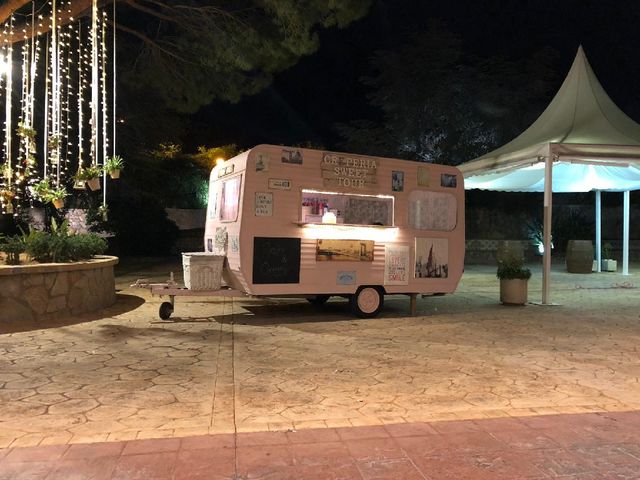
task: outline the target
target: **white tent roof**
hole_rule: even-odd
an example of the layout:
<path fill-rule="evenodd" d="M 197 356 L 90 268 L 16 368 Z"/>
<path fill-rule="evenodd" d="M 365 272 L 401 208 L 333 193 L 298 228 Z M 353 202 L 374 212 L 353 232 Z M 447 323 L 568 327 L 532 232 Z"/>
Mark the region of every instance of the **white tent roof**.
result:
<path fill-rule="evenodd" d="M 465 189 L 477 188 L 490 190 L 544 192 L 544 157 L 552 155 L 554 162 L 552 186 L 554 192 L 584 192 L 592 190 L 622 191 L 640 189 L 640 126 L 621 111 L 608 96 L 597 79 L 587 60 L 581 46 L 572 66 L 560 89 L 547 108 L 533 124 L 519 136 L 505 145 L 477 159 L 459 166 L 465 177 Z"/>

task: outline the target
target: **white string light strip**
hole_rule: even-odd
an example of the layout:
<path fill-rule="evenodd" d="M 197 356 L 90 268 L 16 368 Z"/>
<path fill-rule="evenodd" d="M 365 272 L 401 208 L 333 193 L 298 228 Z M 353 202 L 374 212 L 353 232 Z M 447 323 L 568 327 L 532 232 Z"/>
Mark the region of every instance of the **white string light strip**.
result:
<path fill-rule="evenodd" d="M 79 171 L 83 167 L 84 151 L 83 133 L 84 111 L 83 113 L 84 105 L 85 77 L 84 72 L 84 55 L 82 37 L 82 27 L 81 22 L 78 22 L 77 38 L 78 72 L 78 91 L 77 95 L 78 123 L 78 167 Z"/>
<path fill-rule="evenodd" d="M 103 11 L 100 25 L 101 29 L 100 59 L 101 81 L 102 113 L 102 156 L 103 166 L 106 161 L 108 156 L 108 112 L 107 93 L 106 58 L 106 12 Z M 103 206 L 106 206 L 107 184 L 107 174 L 106 170 L 103 170 Z"/>
<path fill-rule="evenodd" d="M 92 7 L 91 32 L 91 120 L 91 164 L 96 166 L 100 163 L 98 158 L 99 147 L 98 143 L 99 141 L 98 124 L 99 118 L 98 114 L 99 104 L 99 78 L 98 51 L 99 47 L 97 27 L 98 19 L 98 15 L 97 0 L 92 0 Z"/>

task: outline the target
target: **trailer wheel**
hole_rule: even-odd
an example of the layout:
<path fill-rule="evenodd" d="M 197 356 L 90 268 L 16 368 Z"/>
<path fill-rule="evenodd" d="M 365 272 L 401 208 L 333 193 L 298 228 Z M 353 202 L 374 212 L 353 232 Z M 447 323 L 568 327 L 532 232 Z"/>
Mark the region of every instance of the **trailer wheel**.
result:
<path fill-rule="evenodd" d="M 169 319 L 174 310 L 174 309 L 173 305 L 169 302 L 162 302 L 159 308 L 159 316 L 162 320 L 166 320 Z"/>
<path fill-rule="evenodd" d="M 376 317 L 383 305 L 384 301 L 384 295 L 382 289 L 378 287 L 368 286 L 360 286 L 355 294 L 350 297 L 350 305 L 353 313 L 360 318 L 371 318 Z"/>
<path fill-rule="evenodd" d="M 317 295 L 313 297 L 308 297 L 307 300 L 310 303 L 315 306 L 320 306 L 327 302 L 330 297 L 330 295 Z"/>

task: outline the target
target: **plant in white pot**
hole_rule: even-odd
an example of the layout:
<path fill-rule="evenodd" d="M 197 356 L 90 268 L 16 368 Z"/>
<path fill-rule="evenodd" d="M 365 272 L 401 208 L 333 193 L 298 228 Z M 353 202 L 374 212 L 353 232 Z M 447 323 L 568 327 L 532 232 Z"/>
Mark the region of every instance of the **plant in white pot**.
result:
<path fill-rule="evenodd" d="M 608 272 L 613 272 L 617 271 L 617 261 L 612 258 L 612 247 L 610 243 L 605 243 L 602 247 L 602 251 L 601 270 Z"/>
<path fill-rule="evenodd" d="M 500 302 L 507 305 L 523 305 L 527 303 L 528 299 L 528 281 L 531 276 L 531 271 L 525 267 L 523 259 L 517 256 L 512 256 L 504 259 L 498 263 L 497 277 L 500 281 Z"/>

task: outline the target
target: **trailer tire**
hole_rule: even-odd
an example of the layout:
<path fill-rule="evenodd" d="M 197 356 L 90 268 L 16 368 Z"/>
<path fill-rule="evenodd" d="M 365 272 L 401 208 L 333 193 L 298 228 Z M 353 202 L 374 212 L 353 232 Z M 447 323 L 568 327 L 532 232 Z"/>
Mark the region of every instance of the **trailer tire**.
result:
<path fill-rule="evenodd" d="M 379 313 L 383 306 L 384 302 L 384 292 L 380 287 L 372 286 L 360 286 L 354 295 L 350 295 L 350 306 L 353 313 L 360 318 L 373 318 Z"/>
<path fill-rule="evenodd" d="M 169 319 L 174 310 L 174 309 L 173 305 L 169 302 L 162 302 L 159 308 L 159 316 L 162 320 L 166 320 Z"/>
<path fill-rule="evenodd" d="M 308 297 L 307 300 L 310 303 L 315 306 L 320 306 L 327 302 L 330 297 L 330 295 L 317 295 L 313 297 Z"/>

